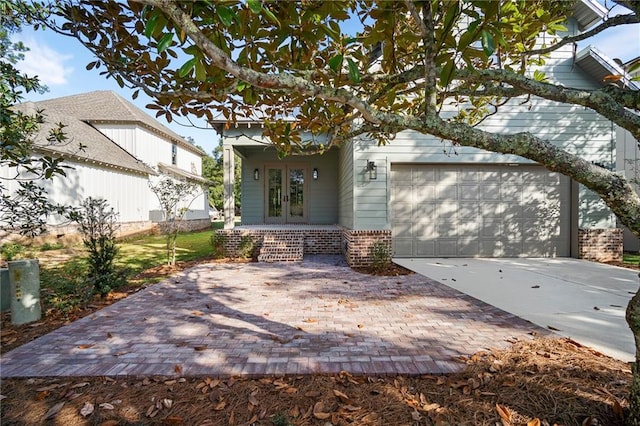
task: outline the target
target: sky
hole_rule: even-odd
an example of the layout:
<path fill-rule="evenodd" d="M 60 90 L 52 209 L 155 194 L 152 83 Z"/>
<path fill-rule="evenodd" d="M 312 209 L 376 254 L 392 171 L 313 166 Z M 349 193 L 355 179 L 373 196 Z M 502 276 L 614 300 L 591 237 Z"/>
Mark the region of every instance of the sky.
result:
<path fill-rule="evenodd" d="M 57 34 L 48 30 L 36 32 L 29 28 L 24 28 L 21 33 L 14 35 L 13 40 L 21 40 L 31 51 L 25 53 L 25 59 L 18 64 L 18 69 L 31 76 L 38 76 L 41 82 L 47 86 L 49 91 L 43 94 L 26 94 L 25 101 L 36 101 L 98 90 L 110 90 L 114 91 L 152 116 L 154 112 L 145 109 L 145 105 L 151 102 L 142 92 L 136 100 L 132 99 L 133 90 L 120 88 L 114 80 L 101 76 L 97 70 L 86 71 L 86 65 L 94 60 L 90 52 L 75 39 Z M 640 24 L 609 28 L 589 42 L 610 58 L 618 58 L 625 62 L 640 56 Z M 162 117 L 157 120 L 184 137 L 190 137 L 210 155 L 218 144 L 219 136 L 212 128 L 200 129 L 192 127 L 185 118 L 174 116 L 174 121 L 168 124 Z M 579 50 L 590 43 L 581 42 Z"/>

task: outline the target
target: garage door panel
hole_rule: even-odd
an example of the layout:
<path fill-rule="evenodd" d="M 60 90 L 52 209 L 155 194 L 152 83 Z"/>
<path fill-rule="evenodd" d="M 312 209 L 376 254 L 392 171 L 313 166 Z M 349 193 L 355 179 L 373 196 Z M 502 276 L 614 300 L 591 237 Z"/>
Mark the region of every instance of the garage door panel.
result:
<path fill-rule="evenodd" d="M 399 238 L 394 238 L 393 243 L 393 251 L 395 256 L 402 257 L 411 257 L 414 255 L 413 244 L 413 239 Z"/>
<path fill-rule="evenodd" d="M 485 256 L 490 257 L 535 256 L 568 256 L 570 245 L 568 234 L 569 226 L 570 181 L 561 175 L 549 172 L 539 166 L 524 166 L 512 167 L 500 165 L 424 165 L 402 166 L 391 165 L 392 228 L 395 255 L 428 257 L 437 256 L 456 257 Z M 403 182 L 407 183 L 408 170 L 411 170 L 411 189 L 395 183 L 397 167 L 401 169 Z"/>
<path fill-rule="evenodd" d="M 460 188 L 460 200 L 478 200 L 479 198 L 480 189 L 479 185 L 475 184 L 471 184 L 465 183 L 467 184 L 461 184 L 459 188 Z"/>
<path fill-rule="evenodd" d="M 458 257 L 457 250 L 457 239 L 446 239 L 442 238 L 437 240 L 436 241 L 436 245 L 437 249 L 436 256 L 439 257 Z"/>
<path fill-rule="evenodd" d="M 435 244 L 435 240 L 432 239 L 428 240 L 415 239 L 415 255 L 421 257 L 435 257 L 436 255 Z"/>

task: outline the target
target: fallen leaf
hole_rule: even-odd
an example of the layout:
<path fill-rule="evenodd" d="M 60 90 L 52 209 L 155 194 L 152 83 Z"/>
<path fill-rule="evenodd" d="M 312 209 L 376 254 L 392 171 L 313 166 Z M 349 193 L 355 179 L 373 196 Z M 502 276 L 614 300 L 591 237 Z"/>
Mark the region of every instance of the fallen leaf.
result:
<path fill-rule="evenodd" d="M 101 423 L 100 426 L 119 426 L 120 424 L 118 420 L 108 420 L 106 421 Z"/>
<path fill-rule="evenodd" d="M 183 418 L 178 416 L 168 416 L 163 420 L 163 424 L 172 425 L 182 425 L 183 423 Z"/>
<path fill-rule="evenodd" d="M 315 398 L 320 396 L 321 394 L 322 396 L 322 392 L 316 391 L 309 391 L 304 394 L 307 397 Z"/>
<path fill-rule="evenodd" d="M 165 398 L 165 399 L 162 400 L 162 404 L 163 404 L 165 408 L 170 409 L 172 407 L 173 403 L 174 402 L 170 399 Z"/>
<path fill-rule="evenodd" d="M 107 338 L 109 338 L 109 339 L 113 337 L 113 334 L 109 332 L 107 334 Z"/>
<path fill-rule="evenodd" d="M 595 306 L 592 308 L 597 311 L 601 310 L 600 309 L 599 307 Z"/>
<path fill-rule="evenodd" d="M 512 416 L 508 408 L 506 407 L 501 406 L 498 404 L 496 404 L 496 410 L 501 419 L 509 423 L 511 422 Z"/>
<path fill-rule="evenodd" d="M 174 380 L 168 380 L 163 383 L 166 385 L 172 385 L 176 383 L 178 381 Z"/>
<path fill-rule="evenodd" d="M 82 344 L 77 346 L 79 347 L 77 348 L 82 349 L 88 349 L 96 345 L 94 344 Z"/>
<path fill-rule="evenodd" d="M 332 416 L 330 412 L 326 412 L 324 411 L 325 409 L 322 402 L 320 401 L 319 401 L 314 405 L 313 410 L 313 416 L 318 419 L 323 420 L 325 420 Z"/>
<path fill-rule="evenodd" d="M 412 418 L 416 421 L 420 421 L 422 417 L 417 411 L 418 410 L 414 410 L 411 414 Z"/>
<path fill-rule="evenodd" d="M 356 326 L 360 329 L 361 329 L 365 326 L 363 324 L 359 324 Z"/>
<path fill-rule="evenodd" d="M 59 402 L 49 409 L 45 415 L 44 420 L 47 420 L 52 418 L 55 417 L 65 404 L 65 402 Z"/>
<path fill-rule="evenodd" d="M 541 423 L 539 419 L 538 418 L 534 418 L 534 419 L 528 422 L 527 425 L 528 426 L 541 426 Z"/>
<path fill-rule="evenodd" d="M 548 325 L 547 328 L 553 331 L 561 331 L 561 330 L 552 326 Z"/>
<path fill-rule="evenodd" d="M 358 406 L 348 405 L 350 404 L 345 404 L 340 407 L 347 411 L 358 411 L 362 409 L 362 407 Z"/>
<path fill-rule="evenodd" d="M 71 385 L 71 389 L 75 389 L 87 386 L 91 383 L 87 382 L 82 382 L 77 384 L 76 384 L 72 386 Z"/>
<path fill-rule="evenodd" d="M 221 411 L 226 407 L 226 403 L 225 401 L 221 401 L 213 406 L 214 411 Z"/>
<path fill-rule="evenodd" d="M 195 346 L 194 349 L 196 351 L 203 351 L 207 349 L 207 346 Z"/>
<path fill-rule="evenodd" d="M 191 313 L 194 315 L 199 316 L 205 315 L 202 313 L 204 312 L 199 311 L 195 311 Z"/>
<path fill-rule="evenodd" d="M 347 395 L 340 391 L 336 389 L 333 390 L 334 395 L 340 399 L 343 403 L 347 403 L 347 404 L 351 402 L 350 398 Z"/>
<path fill-rule="evenodd" d="M 37 402 L 38 401 L 41 401 L 45 399 L 49 396 L 51 392 L 49 390 L 45 390 L 45 391 L 38 392 L 35 398 Z"/>
<path fill-rule="evenodd" d="M 538 289 L 536 288 L 540 288 L 540 285 L 533 285 L 535 286 L 531 286 L 531 288 Z"/>
<path fill-rule="evenodd" d="M 318 320 L 314 318 L 306 318 L 308 319 L 304 319 L 303 322 L 308 323 L 314 323 L 318 322 Z"/>
<path fill-rule="evenodd" d="M 183 371 L 183 367 L 181 365 L 177 364 L 173 367 L 175 373 L 179 375 L 181 375 Z"/>
<path fill-rule="evenodd" d="M 57 383 L 53 384 L 51 384 L 51 385 L 36 389 L 37 392 L 41 392 L 53 390 L 59 388 L 61 385 Z"/>
<path fill-rule="evenodd" d="M 84 406 L 81 408 L 80 413 L 83 417 L 87 417 L 88 416 L 94 412 L 94 406 L 93 404 L 89 402 L 85 402 Z"/>
<path fill-rule="evenodd" d="M 250 395 L 248 400 L 250 404 L 255 405 L 253 406 L 258 406 L 259 404 L 259 402 L 255 396 L 251 395 Z"/>
<path fill-rule="evenodd" d="M 98 405 L 100 406 L 99 407 L 104 409 L 107 410 L 113 410 L 115 408 L 112 404 L 108 403 L 102 403 Z"/>

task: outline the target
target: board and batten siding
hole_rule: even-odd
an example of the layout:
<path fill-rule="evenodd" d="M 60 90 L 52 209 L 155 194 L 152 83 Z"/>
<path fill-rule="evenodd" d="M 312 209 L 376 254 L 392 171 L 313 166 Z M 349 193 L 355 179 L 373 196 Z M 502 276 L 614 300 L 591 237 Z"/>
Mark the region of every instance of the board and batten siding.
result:
<path fill-rule="evenodd" d="M 390 167 L 392 163 L 463 164 L 483 163 L 488 164 L 531 163 L 531 161 L 518 156 L 498 154 L 468 147 L 455 146 L 449 142 L 413 131 L 402 131 L 385 146 L 378 146 L 376 142 L 360 137 L 353 142 L 354 184 L 354 229 L 390 229 L 389 207 Z M 483 130 L 505 134 L 528 132 L 545 139 L 589 161 L 612 165 L 615 153 L 613 128 L 610 121 L 590 109 L 574 105 L 560 104 L 544 99 L 533 97 L 523 104 L 523 98 L 512 99 L 496 114 L 487 118 L 480 126 Z M 550 81 L 577 88 L 592 89 L 599 87 L 583 71 L 573 65 L 571 46 L 566 46 L 552 53 L 543 68 Z M 581 187 L 579 191 L 579 227 L 614 227 L 614 217 L 604 203 L 593 193 Z M 375 161 L 378 175 L 376 180 L 370 180 L 365 170 L 367 161 Z M 445 104 L 444 115 L 456 113 L 452 105 Z"/>
<path fill-rule="evenodd" d="M 135 157 L 156 170 L 159 162 L 172 166 L 172 142 L 141 126 L 135 125 L 103 123 L 94 126 L 101 132 Z M 177 148 L 177 167 L 187 172 L 201 175 L 202 167 L 202 160 L 200 155 L 185 148 L 178 143 Z M 188 200 L 182 207 L 188 206 L 189 210 L 184 217 L 188 220 L 208 218 L 208 201 L 204 192 L 200 192 L 193 200 Z M 162 220 L 160 204 L 155 193 L 148 188 L 146 195 L 150 208 L 148 216 L 145 220 Z"/>
<path fill-rule="evenodd" d="M 56 176 L 51 180 L 45 180 L 36 182 L 45 188 L 51 202 L 69 206 L 78 206 L 89 197 L 105 199 L 108 203 L 118 214 L 118 222 L 135 222 L 148 221 L 149 203 L 149 189 L 147 183 L 147 176 L 116 169 L 65 160 L 63 164 L 72 168 L 64 170 L 67 176 Z M 3 177 L 13 177 L 14 168 L 3 167 L 1 171 Z M 14 180 L 8 180 L 7 191 L 12 192 L 18 188 L 18 183 Z M 58 217 L 50 216 L 48 223 L 52 225 L 60 224 L 62 220 Z"/>

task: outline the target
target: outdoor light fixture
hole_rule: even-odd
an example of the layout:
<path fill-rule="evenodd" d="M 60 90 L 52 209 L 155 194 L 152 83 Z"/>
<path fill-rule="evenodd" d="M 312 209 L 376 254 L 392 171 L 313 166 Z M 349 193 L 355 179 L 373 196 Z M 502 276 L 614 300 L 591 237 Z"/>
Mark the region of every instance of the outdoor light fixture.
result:
<path fill-rule="evenodd" d="M 257 167 L 255 170 L 254 168 L 253 177 L 255 181 L 259 180 L 259 170 Z"/>
<path fill-rule="evenodd" d="M 374 161 L 369 161 L 368 160 L 366 169 L 369 173 L 369 178 L 370 180 L 374 180 L 377 179 L 377 166 L 376 166 Z"/>
<path fill-rule="evenodd" d="M 318 180 L 319 175 L 318 170 L 317 168 L 314 168 L 312 172 L 312 176 L 313 180 Z"/>

